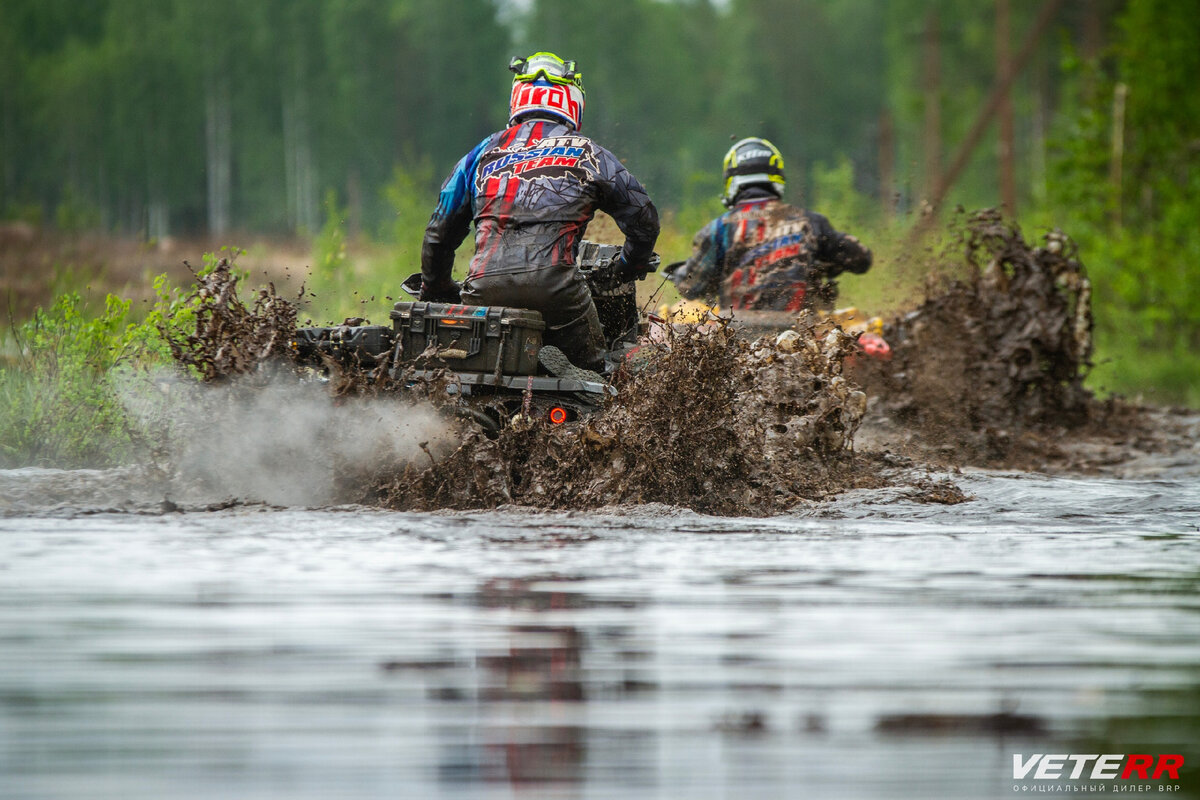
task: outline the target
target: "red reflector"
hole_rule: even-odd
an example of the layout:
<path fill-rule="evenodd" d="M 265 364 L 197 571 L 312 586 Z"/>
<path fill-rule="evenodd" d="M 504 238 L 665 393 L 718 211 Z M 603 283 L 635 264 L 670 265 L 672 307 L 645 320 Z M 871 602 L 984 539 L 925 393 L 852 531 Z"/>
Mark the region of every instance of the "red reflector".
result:
<path fill-rule="evenodd" d="M 557 425 L 564 423 L 567 419 L 567 411 L 561 407 L 553 407 L 549 413 L 549 418 L 552 423 Z"/>

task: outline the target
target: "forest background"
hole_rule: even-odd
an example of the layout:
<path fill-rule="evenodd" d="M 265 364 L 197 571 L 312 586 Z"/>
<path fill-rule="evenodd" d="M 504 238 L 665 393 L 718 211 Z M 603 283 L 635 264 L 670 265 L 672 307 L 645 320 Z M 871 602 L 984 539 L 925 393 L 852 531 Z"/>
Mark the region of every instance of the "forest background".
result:
<path fill-rule="evenodd" d="M 614 151 L 647 186 L 666 221 L 658 249 L 667 262 L 687 257 L 693 232 L 720 212 L 720 162 L 732 139 L 756 134 L 774 140 L 787 158 L 788 200 L 820 211 L 874 248 L 877 263 L 869 275 L 843 280 L 843 300 L 873 313 L 896 312 L 920 299 L 931 242 L 911 235 L 932 214 L 947 222 L 955 208 L 1002 207 L 1032 239 L 1056 227 L 1075 239 L 1094 283 L 1098 346 L 1091 387 L 1155 401 L 1200 406 L 1200 168 L 1200 0 L 720 0 L 3 0 L 0 13 L 0 271 L 9 314 L 1 365 L 9 418 L 19 414 L 12 373 L 31 370 L 31 352 L 88 333 L 95 368 L 119 359 L 122 336 L 148 312 L 97 292 L 98 287 L 137 296 L 149 293 L 156 274 L 224 246 L 246 248 L 250 264 L 266 264 L 299 247 L 316 318 L 339 319 L 350 303 L 383 302 L 418 264 L 421 237 L 441 181 L 462 154 L 506 121 L 510 56 L 548 49 L 578 61 L 588 91 L 583 130 Z"/>

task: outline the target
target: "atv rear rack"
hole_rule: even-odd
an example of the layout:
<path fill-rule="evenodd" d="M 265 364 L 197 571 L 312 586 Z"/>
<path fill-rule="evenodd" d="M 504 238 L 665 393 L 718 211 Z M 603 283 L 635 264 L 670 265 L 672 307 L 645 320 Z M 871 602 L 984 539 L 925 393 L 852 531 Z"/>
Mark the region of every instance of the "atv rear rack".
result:
<path fill-rule="evenodd" d="M 559 378 L 551 376 L 526 376 L 500 375 L 498 380 L 494 374 L 471 372 L 451 372 L 462 386 L 480 386 L 497 387 L 519 392 L 527 389 L 538 392 L 584 393 L 588 394 L 616 396 L 618 390 L 606 383 Z M 409 373 L 410 378 L 420 380 L 433 380 L 439 371 L 427 370 Z"/>

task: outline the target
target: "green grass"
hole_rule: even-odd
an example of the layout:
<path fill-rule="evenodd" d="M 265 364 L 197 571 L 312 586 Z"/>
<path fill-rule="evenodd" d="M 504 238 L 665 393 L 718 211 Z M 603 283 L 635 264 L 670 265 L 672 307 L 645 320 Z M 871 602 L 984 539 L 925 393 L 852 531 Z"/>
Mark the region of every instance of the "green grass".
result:
<path fill-rule="evenodd" d="M 137 432 L 130 426 L 113 381 L 119 369 L 134 367 L 154 350 L 147 327 L 129 321 L 130 303 L 109 294 L 103 313 L 87 317 L 77 291 L 61 295 L 52 308 L 37 311 L 33 318 L 11 334 L 18 352 L 16 360 L 0 370 L 0 462 L 7 466 L 27 465 L 85 467 L 107 466 L 129 460 L 136 448 Z"/>

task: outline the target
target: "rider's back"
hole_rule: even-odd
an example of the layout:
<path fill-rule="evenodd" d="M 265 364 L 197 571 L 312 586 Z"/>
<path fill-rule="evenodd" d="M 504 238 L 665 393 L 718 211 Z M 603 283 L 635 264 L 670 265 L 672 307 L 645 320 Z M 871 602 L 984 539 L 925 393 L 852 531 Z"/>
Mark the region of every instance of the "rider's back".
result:
<path fill-rule="evenodd" d="M 603 210 L 634 229 L 633 241 L 644 244 L 645 253 L 635 254 L 648 259 L 657 231 L 657 217 L 644 189 L 606 148 L 565 125 L 538 119 L 522 122 L 489 136 L 461 161 L 447 188 L 452 196 L 442 198 L 438 212 L 470 203 L 470 212 L 476 226 L 475 247 L 469 278 L 532 271 L 547 267 L 573 264 L 580 239 L 597 210 Z"/>

